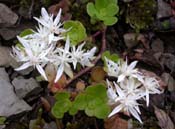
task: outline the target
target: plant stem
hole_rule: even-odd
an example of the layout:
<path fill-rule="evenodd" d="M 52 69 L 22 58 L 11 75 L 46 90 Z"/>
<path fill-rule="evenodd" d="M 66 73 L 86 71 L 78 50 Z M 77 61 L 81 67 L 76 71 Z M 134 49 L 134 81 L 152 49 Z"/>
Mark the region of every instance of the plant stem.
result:
<path fill-rule="evenodd" d="M 102 32 L 102 44 L 100 52 L 92 63 L 95 65 L 91 67 L 87 67 L 83 69 L 74 76 L 75 77 L 69 80 L 68 81 L 66 87 L 75 80 L 79 77 L 91 70 L 100 59 L 102 55 L 103 51 L 104 52 L 106 48 L 106 28 L 104 28 L 101 32 L 99 31 L 96 33 L 99 34 Z"/>

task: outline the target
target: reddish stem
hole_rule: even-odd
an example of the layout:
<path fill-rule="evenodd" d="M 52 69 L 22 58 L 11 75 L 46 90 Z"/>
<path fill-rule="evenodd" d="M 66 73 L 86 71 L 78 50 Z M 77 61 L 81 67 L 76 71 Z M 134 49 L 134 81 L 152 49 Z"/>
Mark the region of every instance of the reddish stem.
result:
<path fill-rule="evenodd" d="M 91 70 L 100 59 L 102 55 L 103 51 L 104 52 L 106 48 L 106 28 L 105 28 L 101 31 L 99 31 L 96 33 L 94 35 L 98 33 L 99 35 L 102 31 L 102 44 L 100 52 L 92 63 L 95 65 L 91 67 L 87 67 L 83 69 L 74 76 L 75 77 L 69 80 L 68 81 L 66 86 L 67 86 L 79 77 Z"/>

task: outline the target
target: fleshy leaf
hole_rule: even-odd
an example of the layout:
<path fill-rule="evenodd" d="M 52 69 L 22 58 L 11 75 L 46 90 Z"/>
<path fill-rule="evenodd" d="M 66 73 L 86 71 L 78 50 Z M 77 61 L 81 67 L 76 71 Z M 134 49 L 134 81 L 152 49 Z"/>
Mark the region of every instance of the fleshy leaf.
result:
<path fill-rule="evenodd" d="M 87 37 L 86 30 L 82 23 L 78 21 L 74 21 L 70 20 L 64 23 L 64 27 L 65 29 L 69 29 L 69 31 L 65 34 L 68 35 L 69 35 L 70 39 L 72 45 L 76 45 L 82 41 Z"/>
<path fill-rule="evenodd" d="M 26 36 L 34 33 L 32 29 L 26 29 L 22 31 L 19 36 L 21 37 L 25 37 Z"/>
<path fill-rule="evenodd" d="M 60 92 L 59 94 L 58 92 L 55 96 L 56 100 L 59 100 L 57 101 L 62 100 L 60 101 L 67 99 L 69 99 L 70 95 L 68 92 Z"/>

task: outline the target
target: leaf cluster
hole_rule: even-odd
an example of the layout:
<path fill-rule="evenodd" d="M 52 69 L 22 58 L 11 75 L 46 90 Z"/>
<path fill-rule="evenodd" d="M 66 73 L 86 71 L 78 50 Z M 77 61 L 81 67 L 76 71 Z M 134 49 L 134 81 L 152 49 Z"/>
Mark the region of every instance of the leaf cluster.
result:
<path fill-rule="evenodd" d="M 96 0 L 95 3 L 95 4 L 91 2 L 90 1 L 87 5 L 87 12 L 88 14 L 91 18 L 91 22 L 92 24 L 97 22 L 98 21 L 103 21 L 104 24 L 108 26 L 113 25 L 118 21 L 117 17 L 115 17 L 116 13 L 117 15 L 119 11 L 119 6 L 117 4 L 117 0 Z"/>
<path fill-rule="evenodd" d="M 57 118 L 62 118 L 64 115 L 64 113 L 69 112 L 70 115 L 74 115 L 80 110 L 84 110 L 87 115 L 90 116 L 94 116 L 100 119 L 103 119 L 107 117 L 110 112 L 110 108 L 107 104 L 107 100 L 106 89 L 103 85 L 99 84 L 98 85 L 92 86 L 88 86 L 84 92 L 77 95 L 74 101 L 71 102 L 69 98 L 70 98 L 70 94 L 66 92 L 58 93 L 55 97 L 57 101 L 53 107 L 52 110 L 52 114 Z"/>

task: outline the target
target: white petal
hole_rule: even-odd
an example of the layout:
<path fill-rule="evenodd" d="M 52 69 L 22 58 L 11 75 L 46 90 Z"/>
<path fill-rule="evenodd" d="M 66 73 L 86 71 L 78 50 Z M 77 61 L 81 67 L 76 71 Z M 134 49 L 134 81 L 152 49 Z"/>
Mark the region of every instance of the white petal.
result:
<path fill-rule="evenodd" d="M 117 113 L 121 110 L 122 110 L 123 106 L 122 105 L 118 105 L 118 106 L 114 108 L 112 112 L 110 113 L 108 117 L 110 117 Z"/>
<path fill-rule="evenodd" d="M 68 35 L 67 37 L 65 47 L 66 48 L 64 48 L 66 52 L 69 51 L 70 44 L 70 40 Z"/>
<path fill-rule="evenodd" d="M 146 89 L 146 104 L 148 108 L 149 105 L 149 93 Z"/>
<path fill-rule="evenodd" d="M 56 77 L 54 81 L 56 83 L 60 78 L 63 73 L 64 68 L 64 64 L 61 64 L 58 68 Z"/>
<path fill-rule="evenodd" d="M 40 65 L 36 65 L 36 67 L 39 73 L 43 76 L 45 80 L 48 80 L 44 70 Z"/>
<path fill-rule="evenodd" d="M 49 35 L 49 45 L 53 40 L 54 38 L 54 34 L 52 33 L 50 34 Z"/>
<path fill-rule="evenodd" d="M 15 69 L 17 71 L 23 70 L 31 66 L 32 66 L 30 62 L 26 62 L 28 63 L 25 63 L 21 66 Z"/>
<path fill-rule="evenodd" d="M 49 19 L 49 15 L 45 8 L 42 7 L 41 12 L 41 14 L 44 20 L 48 20 Z"/>
<path fill-rule="evenodd" d="M 117 82 L 120 82 L 124 80 L 125 76 L 124 74 L 121 74 L 118 78 Z"/>
<path fill-rule="evenodd" d="M 137 110 L 132 109 L 134 108 L 129 108 L 130 113 L 141 123 L 143 123 L 140 117 L 136 111 Z"/>
<path fill-rule="evenodd" d="M 125 95 L 121 88 L 114 82 L 115 87 L 119 96 L 122 97 L 126 96 Z"/>
<path fill-rule="evenodd" d="M 61 16 L 62 9 L 60 9 L 59 12 L 56 17 L 54 21 L 54 25 L 57 25 L 59 23 Z"/>
<path fill-rule="evenodd" d="M 73 78 L 73 73 L 69 64 L 66 64 L 64 70 L 65 73 L 71 78 Z"/>
<path fill-rule="evenodd" d="M 136 65 L 138 62 L 139 61 L 135 61 L 131 63 L 128 67 L 129 71 L 130 70 L 134 69 Z"/>

